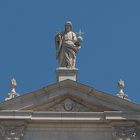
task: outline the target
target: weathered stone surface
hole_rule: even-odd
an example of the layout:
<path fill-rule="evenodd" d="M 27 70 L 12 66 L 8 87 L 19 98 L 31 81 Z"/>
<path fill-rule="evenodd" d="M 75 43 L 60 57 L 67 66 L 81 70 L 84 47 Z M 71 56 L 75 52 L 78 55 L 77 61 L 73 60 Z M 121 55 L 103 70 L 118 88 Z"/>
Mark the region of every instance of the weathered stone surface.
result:
<path fill-rule="evenodd" d="M 58 32 L 55 37 L 56 54 L 56 58 L 58 59 L 58 67 L 75 68 L 76 60 L 76 54 L 81 47 L 81 44 L 83 40 L 83 36 L 82 38 L 83 33 L 82 32 L 76 33 L 75 34 L 72 30 L 72 23 L 69 21 L 65 23 L 65 31 L 61 32 Z"/>
<path fill-rule="evenodd" d="M 5 140 L 21 140 L 24 135 L 24 132 L 26 125 L 24 121 L 15 120 L 11 121 L 13 120 L 9 120 L 5 121 L 2 121 L 0 124 L 0 134 L 2 139 Z"/>
<path fill-rule="evenodd" d="M 132 102 L 125 100 L 124 100 L 113 95 L 102 92 L 90 87 L 71 80 L 66 80 L 48 86 L 41 89 L 33 92 L 13 99 L 2 103 L 0 105 L 0 110 L 33 110 L 45 106 L 45 108 L 48 108 L 60 103 L 62 101 L 66 98 L 69 98 L 73 100 L 79 104 L 81 104 L 96 112 L 101 111 L 126 111 L 139 112 L 140 110 L 140 106 Z"/>
<path fill-rule="evenodd" d="M 69 79 L 70 80 L 77 81 L 78 70 L 79 69 L 73 68 L 60 67 L 56 69 L 56 76 L 57 82 L 63 81 Z"/>
<path fill-rule="evenodd" d="M 54 106 L 47 109 L 45 110 L 48 111 L 56 111 L 63 112 L 68 111 L 71 112 L 69 111 L 77 112 L 81 111 L 82 112 L 92 112 L 92 109 L 89 108 L 81 104 L 77 103 L 69 98 L 66 98 L 65 100 L 58 104 L 57 104 Z"/>
<path fill-rule="evenodd" d="M 136 140 L 140 140 L 140 132 L 139 134 L 140 126 L 140 106 L 134 103 L 103 92 L 99 91 L 95 89 L 71 80 L 66 80 L 51 85 L 43 88 L 34 92 L 7 101 L 0 104 L 0 118 L 1 130 L 0 140 L 4 140 L 5 136 L 10 136 L 11 140 L 15 139 L 17 135 L 19 139 L 26 140 L 47 140 L 45 139 L 57 140 L 61 139 L 68 140 L 104 140 L 112 140 L 117 138 L 121 138 L 120 136 L 125 139 L 128 138 Z M 24 121 L 26 124 L 26 131 L 20 131 L 24 129 L 21 129 Z"/>

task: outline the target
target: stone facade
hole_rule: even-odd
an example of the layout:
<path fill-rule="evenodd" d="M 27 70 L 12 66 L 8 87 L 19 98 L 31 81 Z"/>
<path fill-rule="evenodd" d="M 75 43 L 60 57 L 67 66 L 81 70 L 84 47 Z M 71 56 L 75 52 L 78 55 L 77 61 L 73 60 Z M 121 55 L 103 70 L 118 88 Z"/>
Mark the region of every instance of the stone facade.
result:
<path fill-rule="evenodd" d="M 125 100 L 113 95 L 109 94 L 96 90 L 96 89 L 71 80 L 65 80 L 48 86 L 41 89 L 25 95 L 21 96 L 15 98 L 1 103 L 0 106 L 0 140 L 56 140 L 60 139 L 67 140 L 117 140 L 140 140 L 140 105 L 134 103 L 128 100 Z"/>

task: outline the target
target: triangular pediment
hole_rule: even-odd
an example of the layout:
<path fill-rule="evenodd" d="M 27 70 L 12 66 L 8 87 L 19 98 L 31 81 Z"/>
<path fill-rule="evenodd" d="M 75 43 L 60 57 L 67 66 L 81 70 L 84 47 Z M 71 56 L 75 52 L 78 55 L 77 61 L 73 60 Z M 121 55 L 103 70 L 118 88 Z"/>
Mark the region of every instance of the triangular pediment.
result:
<path fill-rule="evenodd" d="M 102 92 L 83 84 L 69 80 L 64 80 L 66 81 L 59 82 L 48 86 L 36 91 L 15 98 L 0 104 L 0 110 L 23 110 L 44 111 L 48 111 L 63 112 L 67 111 L 78 112 L 93 112 L 114 111 L 140 111 L 140 105 L 138 105 L 132 102 L 118 98 L 118 97 L 111 94 L 106 93 Z"/>
<path fill-rule="evenodd" d="M 75 97 L 75 98 L 69 95 L 66 95 L 58 98 L 53 102 L 49 103 L 45 103 L 29 109 L 32 109 L 30 110 L 39 111 L 47 111 L 62 112 L 104 112 L 102 111 L 106 110 L 110 111 L 111 109 L 106 107 L 94 105 L 90 105 L 90 104 L 84 102 L 84 101 L 82 102 Z"/>
<path fill-rule="evenodd" d="M 39 111 L 49 111 L 62 112 L 66 112 L 64 111 L 68 112 L 72 111 L 73 112 L 92 112 L 93 110 L 85 105 L 79 103 L 70 98 L 63 98 L 65 99 L 61 99 L 63 100 L 59 102 L 54 104 L 54 105 L 47 106 L 49 105 L 47 104 L 40 106 L 37 107 L 32 110 Z"/>

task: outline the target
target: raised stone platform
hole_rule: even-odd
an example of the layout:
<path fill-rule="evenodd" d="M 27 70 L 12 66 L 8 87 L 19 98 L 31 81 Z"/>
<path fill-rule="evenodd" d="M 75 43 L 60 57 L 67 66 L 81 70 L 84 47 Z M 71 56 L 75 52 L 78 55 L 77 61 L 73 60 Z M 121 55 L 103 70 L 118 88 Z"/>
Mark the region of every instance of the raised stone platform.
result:
<path fill-rule="evenodd" d="M 58 82 L 69 79 L 75 81 L 77 81 L 78 69 L 76 68 L 72 68 L 60 67 L 56 69 L 56 76 L 57 82 Z"/>

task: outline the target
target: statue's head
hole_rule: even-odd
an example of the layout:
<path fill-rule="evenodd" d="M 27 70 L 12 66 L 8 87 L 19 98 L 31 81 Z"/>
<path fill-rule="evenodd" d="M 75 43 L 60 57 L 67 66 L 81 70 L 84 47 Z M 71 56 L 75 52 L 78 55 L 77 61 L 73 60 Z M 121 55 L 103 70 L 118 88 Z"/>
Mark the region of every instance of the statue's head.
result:
<path fill-rule="evenodd" d="M 72 22 L 71 21 L 67 21 L 65 24 L 65 31 L 68 32 L 72 30 Z"/>

